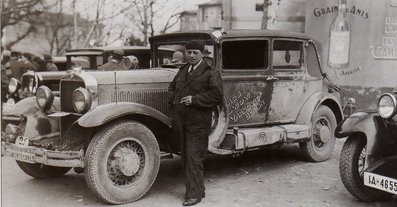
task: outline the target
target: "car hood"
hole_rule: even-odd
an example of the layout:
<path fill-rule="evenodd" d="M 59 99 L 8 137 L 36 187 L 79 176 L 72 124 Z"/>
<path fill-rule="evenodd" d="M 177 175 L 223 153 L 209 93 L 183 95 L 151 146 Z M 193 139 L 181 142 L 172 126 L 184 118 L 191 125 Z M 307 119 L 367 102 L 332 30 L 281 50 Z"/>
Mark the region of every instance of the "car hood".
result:
<path fill-rule="evenodd" d="M 98 84 L 115 84 L 116 81 L 118 85 L 119 84 L 140 83 L 150 83 L 171 82 L 174 77 L 178 71 L 178 69 L 166 69 L 161 68 L 157 69 L 150 69 L 138 70 L 116 71 L 103 71 L 87 72 L 95 78 Z"/>

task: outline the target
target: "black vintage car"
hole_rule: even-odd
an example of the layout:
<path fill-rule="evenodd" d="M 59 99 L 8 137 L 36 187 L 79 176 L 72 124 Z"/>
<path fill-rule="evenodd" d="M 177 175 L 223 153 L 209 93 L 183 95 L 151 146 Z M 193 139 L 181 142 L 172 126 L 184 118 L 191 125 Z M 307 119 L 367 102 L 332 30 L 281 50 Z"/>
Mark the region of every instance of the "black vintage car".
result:
<path fill-rule="evenodd" d="M 209 152 L 219 155 L 239 155 L 248 151 L 286 144 L 296 143 L 300 147 L 307 160 L 320 162 L 329 159 L 334 149 L 335 139 L 332 132 L 343 117 L 338 88 L 322 70 L 315 41 L 303 34 L 281 31 L 243 30 L 232 30 L 228 31 L 198 31 L 159 35 L 149 38 L 151 46 L 152 69 L 117 71 L 104 71 L 72 70 L 60 80 L 59 97 L 54 96 L 54 92 L 45 86 L 38 87 L 35 97 L 30 97 L 18 102 L 20 109 L 14 108 L 12 116 L 7 116 L 8 123 L 1 143 L 2 155 L 14 158 L 24 172 L 36 178 L 44 178 L 60 176 L 74 168 L 76 172 L 84 172 L 88 187 L 101 199 L 111 204 L 121 204 L 138 200 L 148 192 L 157 177 L 160 165 L 160 158 L 170 157 L 174 154 L 180 154 L 179 143 L 172 129 L 172 119 L 168 99 L 168 86 L 178 72 L 178 68 L 162 67 L 163 48 L 180 49 L 191 40 L 203 40 L 208 54 L 207 61 L 212 61 L 213 70 L 218 70 L 222 75 L 224 100 L 222 104 L 213 108 L 213 117 L 208 147 Z"/>
<path fill-rule="evenodd" d="M 339 168 L 342 181 L 348 191 L 356 198 L 363 201 L 377 201 L 391 198 L 393 194 L 397 194 L 397 104 L 397 91 L 396 89 L 391 93 L 383 94 L 378 100 L 378 106 L 377 110 L 370 110 L 354 113 L 338 125 L 335 131 L 335 136 L 339 138 L 348 137 L 342 149 Z"/>
<path fill-rule="evenodd" d="M 11 103 L 15 103 L 24 98 L 32 96 L 35 94 L 37 88 L 42 85 L 47 85 L 52 91 L 57 91 L 59 87 L 59 81 L 66 73 L 66 71 L 71 69 L 74 67 L 79 67 L 84 70 L 97 70 L 99 66 L 103 65 L 109 61 L 115 50 L 122 50 L 124 53 L 124 65 L 127 70 L 132 66 L 129 57 L 133 56 L 140 62 L 136 69 L 147 69 L 151 67 L 151 56 L 149 47 L 141 46 L 123 46 L 121 47 L 104 47 L 84 48 L 67 50 L 65 57 L 54 57 L 53 62 L 58 66 L 58 71 L 53 71 L 39 72 L 29 71 L 23 74 L 20 82 L 15 79 L 11 79 L 9 86 L 9 98 Z M 175 50 L 163 48 L 159 50 L 159 55 L 156 61 L 160 65 L 168 63 L 172 58 L 174 51 Z"/>

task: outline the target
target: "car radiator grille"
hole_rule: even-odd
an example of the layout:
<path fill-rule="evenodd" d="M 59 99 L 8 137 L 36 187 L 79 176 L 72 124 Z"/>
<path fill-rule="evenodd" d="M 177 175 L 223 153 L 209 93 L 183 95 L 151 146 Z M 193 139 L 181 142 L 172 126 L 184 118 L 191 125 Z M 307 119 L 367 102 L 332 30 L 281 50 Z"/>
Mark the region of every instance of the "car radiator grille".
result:
<path fill-rule="evenodd" d="M 29 90 L 29 85 L 31 82 L 33 86 L 34 78 L 33 76 L 22 76 L 21 85 L 22 90 L 30 91 Z"/>
<path fill-rule="evenodd" d="M 66 112 L 75 112 L 72 102 L 72 97 L 74 90 L 80 87 L 85 87 L 85 85 L 83 81 L 71 80 L 62 80 L 60 85 L 60 91 L 61 107 L 61 111 Z"/>
<path fill-rule="evenodd" d="M 167 115 L 169 115 L 168 92 L 168 90 L 164 89 L 152 89 L 150 90 L 140 91 L 122 92 L 118 94 L 117 98 L 113 95 L 111 98 L 111 102 L 116 102 L 116 98 L 118 102 L 134 102 L 146 105 L 147 106 L 151 107 Z"/>

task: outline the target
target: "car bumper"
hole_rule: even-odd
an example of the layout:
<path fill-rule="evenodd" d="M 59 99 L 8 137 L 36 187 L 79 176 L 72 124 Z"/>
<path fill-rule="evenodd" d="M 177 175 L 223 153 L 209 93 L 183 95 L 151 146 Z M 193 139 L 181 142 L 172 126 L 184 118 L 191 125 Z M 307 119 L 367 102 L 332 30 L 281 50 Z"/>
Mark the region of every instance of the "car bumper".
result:
<path fill-rule="evenodd" d="M 3 142 L 1 144 L 1 155 L 10 157 L 15 159 L 21 161 L 29 163 L 38 163 L 51 166 L 64 167 L 84 167 L 84 150 L 76 151 L 60 151 L 48 150 L 31 146 L 24 146 L 11 143 Z"/>

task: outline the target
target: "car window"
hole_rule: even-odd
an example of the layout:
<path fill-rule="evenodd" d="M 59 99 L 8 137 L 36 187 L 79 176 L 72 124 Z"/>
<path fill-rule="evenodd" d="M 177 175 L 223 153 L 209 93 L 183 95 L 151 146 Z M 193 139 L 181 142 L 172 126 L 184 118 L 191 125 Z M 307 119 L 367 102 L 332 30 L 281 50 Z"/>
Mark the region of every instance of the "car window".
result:
<path fill-rule="evenodd" d="M 155 65 L 167 68 L 178 68 L 185 64 L 187 61 L 186 62 L 185 46 L 186 42 L 176 42 L 173 44 L 158 44 L 157 48 L 155 51 L 156 61 Z M 203 59 L 208 63 L 206 64 L 213 65 L 214 63 L 214 46 L 210 44 L 206 43 L 204 47 L 203 55 Z"/>
<path fill-rule="evenodd" d="M 225 69 L 266 69 L 268 66 L 268 40 L 234 40 L 232 41 L 226 41 L 222 42 L 222 67 Z"/>
<path fill-rule="evenodd" d="M 272 54 L 273 58 L 273 68 L 276 69 L 300 69 L 303 63 L 303 42 L 298 41 L 282 40 L 275 40 L 273 43 L 273 50 Z"/>
<path fill-rule="evenodd" d="M 310 43 L 307 48 L 307 66 L 308 72 L 311 76 L 318 77 L 322 77 L 320 63 L 317 57 L 317 54 L 315 50 L 315 45 L 312 43 Z"/>
<path fill-rule="evenodd" d="M 71 67 L 83 67 L 81 68 L 85 70 L 92 69 L 97 69 L 98 66 L 102 65 L 104 61 L 102 56 L 96 56 L 78 55 L 80 56 L 76 56 L 68 57 L 69 61 L 68 59 L 69 62 L 71 57 L 72 59 Z M 75 61 L 76 60 L 78 61 Z"/>

